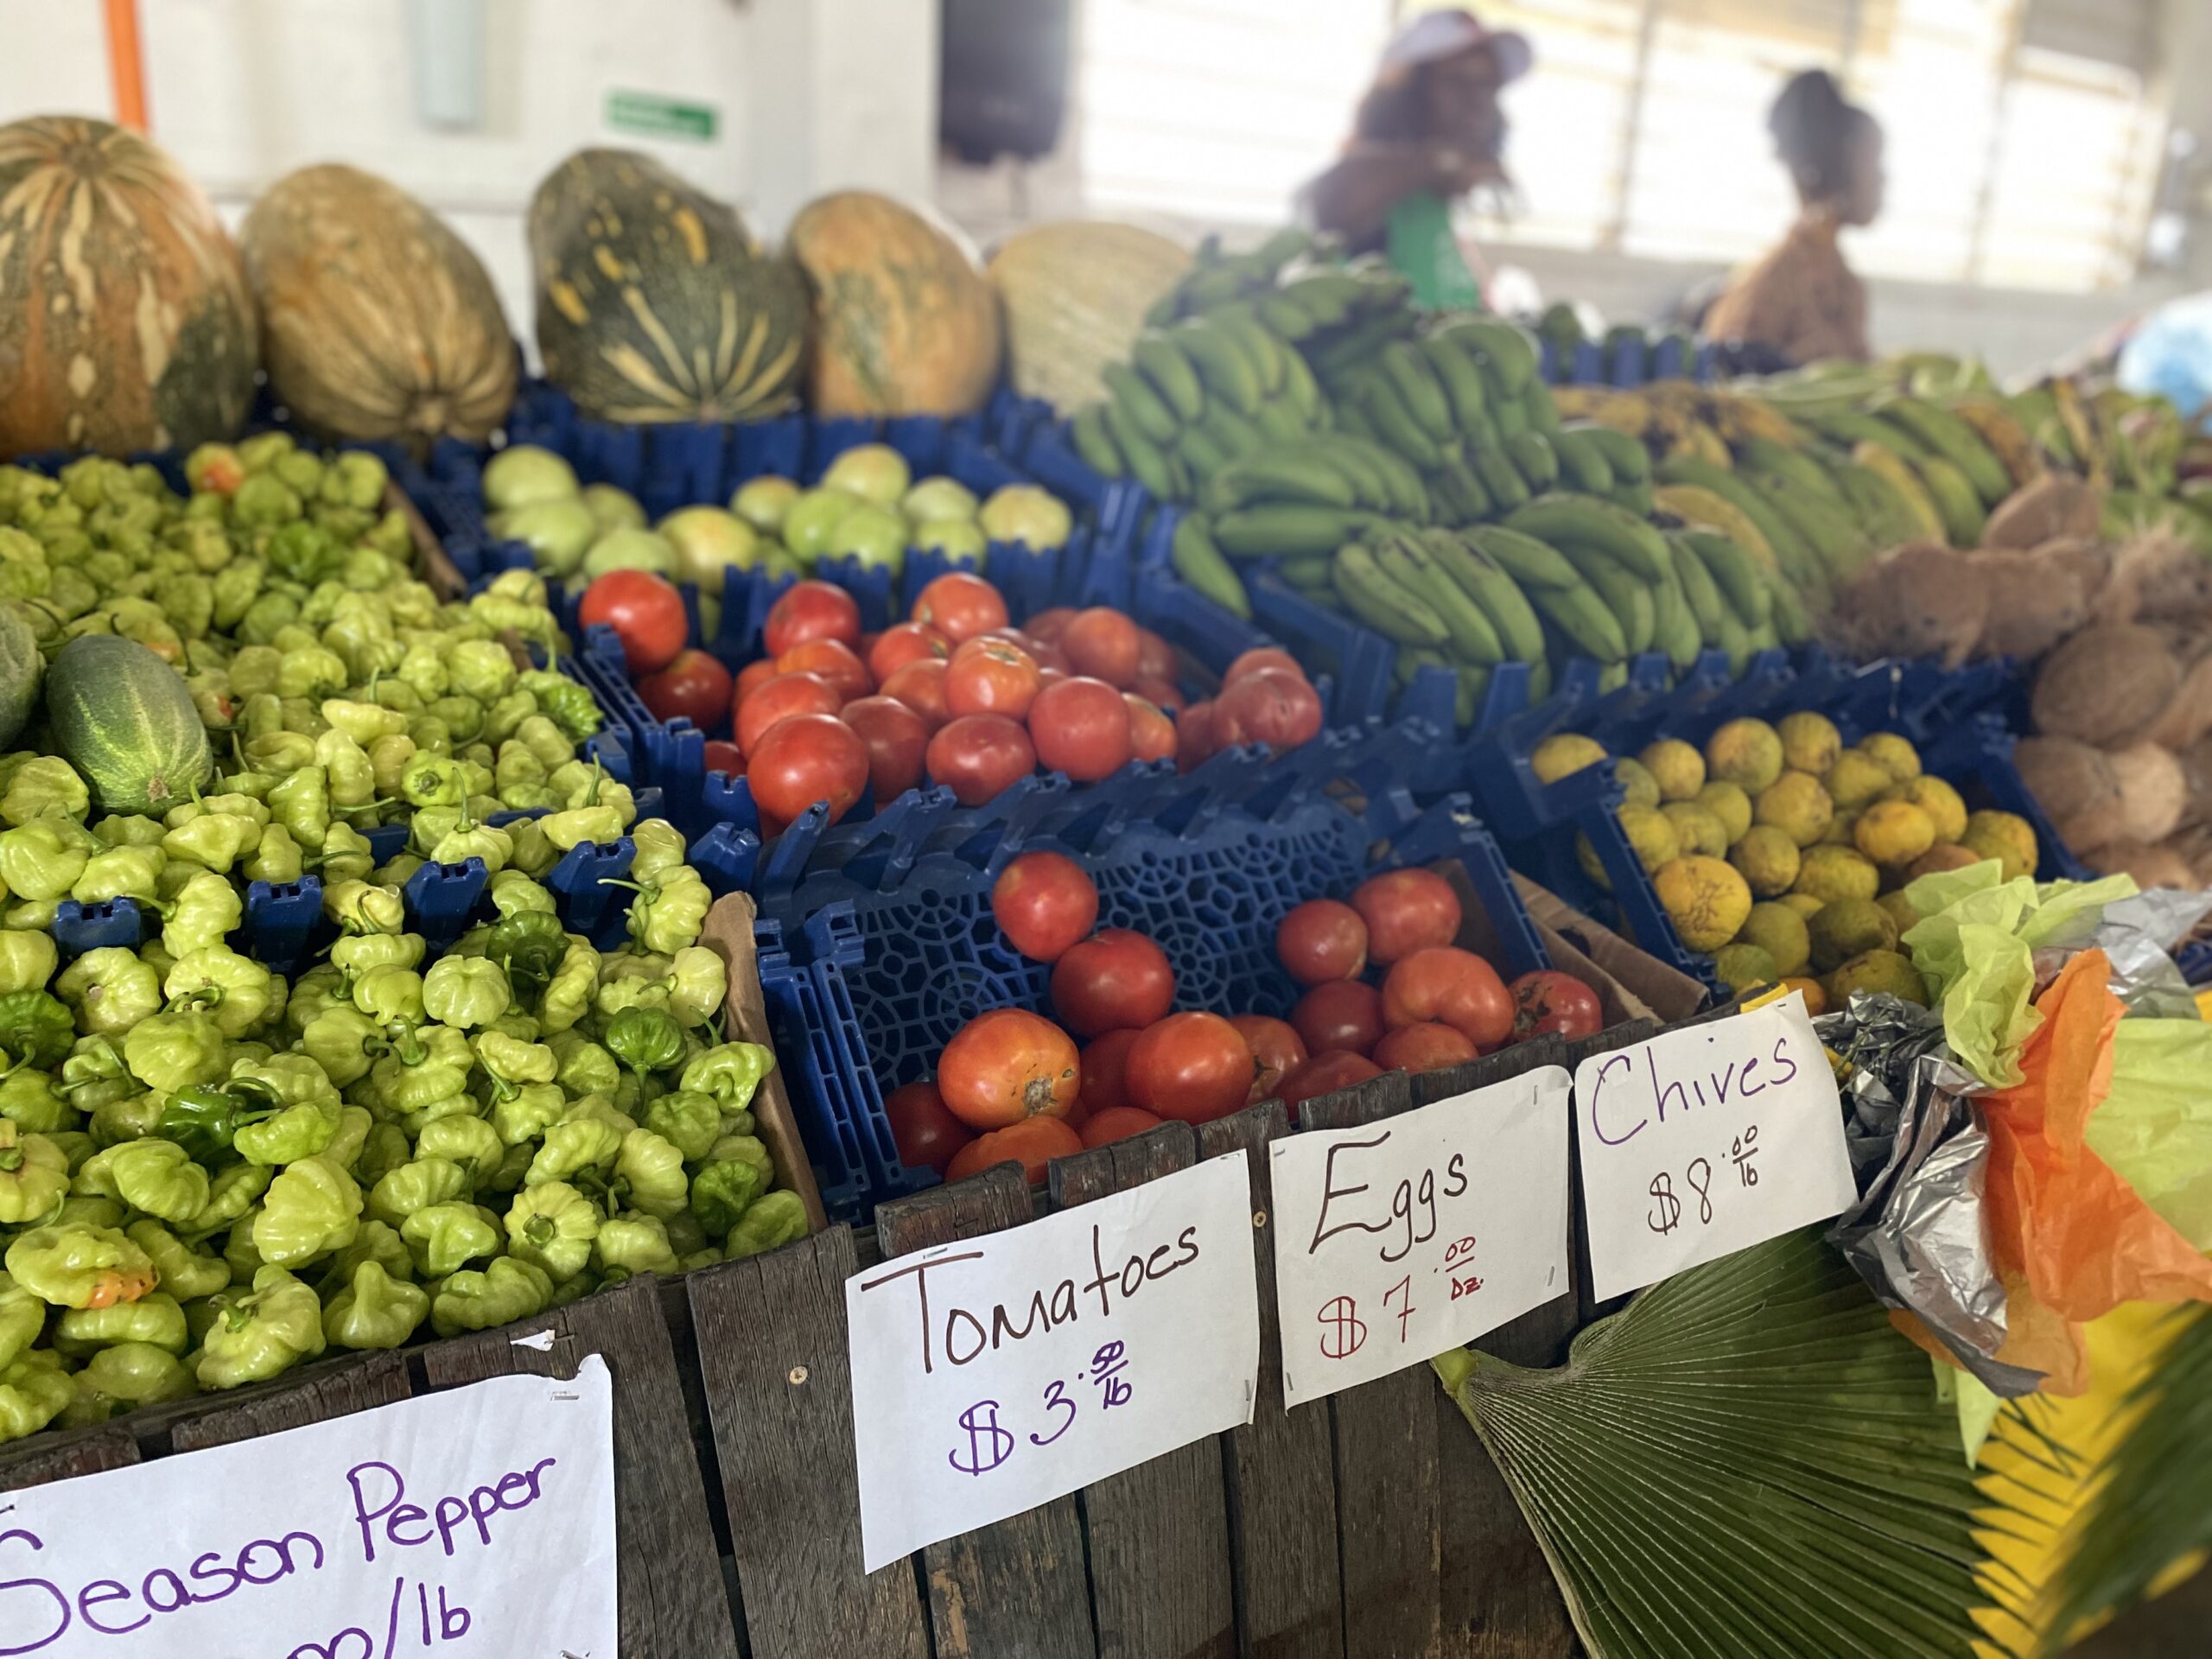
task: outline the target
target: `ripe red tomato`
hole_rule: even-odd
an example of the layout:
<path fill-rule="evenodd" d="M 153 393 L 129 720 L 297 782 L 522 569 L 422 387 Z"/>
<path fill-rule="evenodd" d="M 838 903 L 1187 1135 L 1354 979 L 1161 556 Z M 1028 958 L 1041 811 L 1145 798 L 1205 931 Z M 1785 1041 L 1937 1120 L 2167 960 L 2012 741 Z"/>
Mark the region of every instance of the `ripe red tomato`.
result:
<path fill-rule="evenodd" d="M 1494 968 L 1475 953 L 1451 946 L 1431 946 L 1414 952 L 1393 964 L 1384 982 L 1382 998 L 1385 1023 L 1393 1027 L 1433 1020 L 1453 1027 L 1484 1051 L 1503 1045 L 1514 1025 L 1514 1001 Z"/>
<path fill-rule="evenodd" d="M 1274 668 L 1286 671 L 1301 678 L 1306 677 L 1303 667 L 1288 653 L 1276 646 L 1249 649 L 1234 659 L 1222 677 L 1224 686 L 1262 668 Z"/>
<path fill-rule="evenodd" d="M 1279 668 L 1262 666 L 1225 685 L 1215 702 L 1214 722 L 1216 741 L 1224 745 L 1260 742 L 1278 752 L 1295 747 L 1318 735 L 1324 720 L 1319 696 L 1303 677 Z"/>
<path fill-rule="evenodd" d="M 1316 1096 L 1353 1086 L 1382 1074 L 1382 1068 L 1364 1056 L 1346 1050 L 1315 1055 L 1285 1077 L 1278 1094 L 1295 1121 L 1304 1103 Z"/>
<path fill-rule="evenodd" d="M 1137 677 L 1141 644 L 1139 629 L 1132 619 L 1108 607 L 1094 607 L 1080 611 L 1067 622 L 1057 642 L 1066 653 L 1074 673 L 1099 679 L 1118 689 L 1128 689 Z"/>
<path fill-rule="evenodd" d="M 879 689 L 881 694 L 905 703 L 920 715 L 931 731 L 938 730 L 952 718 L 946 699 L 946 681 L 950 665 L 944 659 L 921 658 L 900 667 L 886 677 Z"/>
<path fill-rule="evenodd" d="M 1187 772 L 1216 752 L 1211 720 L 1213 704 L 1208 700 L 1189 704 L 1177 717 L 1178 747 L 1177 758 L 1179 772 Z"/>
<path fill-rule="evenodd" d="M 799 581 L 779 597 L 772 607 L 763 627 L 763 649 L 771 658 L 777 657 L 807 641 L 829 638 L 856 648 L 862 631 L 857 603 L 850 594 L 828 582 L 809 579 Z"/>
<path fill-rule="evenodd" d="M 769 728 L 752 750 L 747 774 L 753 799 L 763 812 L 787 824 L 815 803 L 828 803 L 830 822 L 837 822 L 859 799 L 870 778 L 869 751 L 861 736 L 834 715 L 810 713 L 792 715 Z"/>
<path fill-rule="evenodd" d="M 736 743 L 727 740 L 709 740 L 704 746 L 704 767 L 708 772 L 721 772 L 733 779 L 742 775 L 745 769 L 744 753 Z"/>
<path fill-rule="evenodd" d="M 1154 703 L 1131 691 L 1122 695 L 1129 716 L 1131 759 L 1148 762 L 1173 759 L 1177 748 L 1177 733 L 1173 721 Z"/>
<path fill-rule="evenodd" d="M 1119 692 L 1101 680 L 1077 677 L 1047 686 L 1039 692 L 1029 711 L 1029 725 L 1039 763 L 1078 782 L 1097 781 L 1113 774 L 1131 759 L 1132 736 L 1129 712 Z"/>
<path fill-rule="evenodd" d="M 1240 1109 L 1247 1101 L 1255 1072 L 1255 1059 L 1247 1040 L 1228 1020 L 1206 1011 L 1169 1014 L 1145 1029 L 1128 1051 L 1125 1087 L 1132 1103 L 1143 1109 L 1192 1123 L 1210 1122 Z"/>
<path fill-rule="evenodd" d="M 702 731 L 718 724 L 730 706 L 734 681 L 728 671 L 709 652 L 694 648 L 680 651 L 667 666 L 638 681 L 638 695 L 656 719 L 666 721 L 684 717 Z"/>
<path fill-rule="evenodd" d="M 865 655 L 868 670 L 879 685 L 898 669 L 912 661 L 949 658 L 951 644 L 937 630 L 918 623 L 901 622 L 882 631 Z"/>
<path fill-rule="evenodd" d="M 875 689 L 874 678 L 853 648 L 836 639 L 809 640 L 775 658 L 778 673 L 811 672 L 837 689 L 842 699 L 849 701 L 870 695 Z"/>
<path fill-rule="evenodd" d="M 1008 618 L 1006 604 L 995 588 L 980 577 L 964 571 L 952 571 L 936 578 L 924 587 L 912 606 L 910 620 L 935 627 L 956 645 L 972 637 L 1007 625 Z"/>
<path fill-rule="evenodd" d="M 1144 698 L 1171 715 L 1179 715 L 1188 705 L 1188 701 L 1169 679 L 1148 677 L 1141 677 L 1132 689 L 1135 694 Z"/>
<path fill-rule="evenodd" d="M 1091 1116 L 1128 1105 L 1125 1084 L 1126 1054 L 1142 1032 L 1135 1028 L 1121 1028 L 1104 1032 L 1086 1043 L 1081 1052 L 1082 1084 L 1078 1107 Z"/>
<path fill-rule="evenodd" d="M 1373 1051 L 1372 1058 L 1382 1069 L 1419 1073 L 1478 1058 L 1479 1051 L 1470 1039 L 1452 1027 L 1436 1022 L 1421 1022 L 1395 1028 L 1385 1033 Z"/>
<path fill-rule="evenodd" d="M 578 620 L 584 628 L 602 624 L 611 626 L 621 643 L 626 666 L 633 676 L 653 672 L 669 664 L 683 648 L 689 625 L 680 594 L 672 584 L 658 575 L 639 569 L 613 570 L 594 580 L 586 589 L 579 607 Z"/>
<path fill-rule="evenodd" d="M 777 676 L 764 683 L 738 706 L 734 718 L 734 733 L 738 745 L 748 756 L 756 753 L 762 736 L 775 724 L 800 714 L 835 715 L 846 701 L 835 687 L 814 674 L 797 673 Z"/>
<path fill-rule="evenodd" d="M 1133 1137 L 1158 1127 L 1163 1120 L 1155 1114 L 1134 1106 L 1120 1106 L 1094 1116 L 1082 1127 L 1081 1136 L 1085 1147 L 1094 1148 Z"/>
<path fill-rule="evenodd" d="M 1024 648 L 1036 662 L 1046 683 L 1055 678 L 1069 677 L 1072 672 L 1071 662 L 1065 650 L 1057 643 L 1028 638 Z"/>
<path fill-rule="evenodd" d="M 1353 907 L 1337 900 L 1319 898 L 1295 906 L 1278 925 L 1274 939 L 1278 954 L 1294 980 L 1307 987 L 1332 980 L 1357 978 L 1366 965 L 1369 945 L 1367 925 Z"/>
<path fill-rule="evenodd" d="M 986 1133 L 960 1149 L 952 1158 L 945 1172 L 947 1180 L 963 1179 L 1007 1161 L 1021 1164 L 1029 1185 L 1035 1186 L 1046 1183 L 1050 1161 L 1083 1151 L 1085 1145 L 1074 1128 L 1057 1118 L 1031 1117 L 1002 1129 Z"/>
<path fill-rule="evenodd" d="M 925 752 L 925 769 L 931 782 L 950 787 L 960 805 L 975 806 L 988 802 L 1035 770 L 1036 754 L 1029 736 L 1020 724 L 1000 715 L 976 715 L 953 719 L 933 733 Z"/>
<path fill-rule="evenodd" d="M 1403 868 L 1375 875 L 1354 891 L 1350 901 L 1368 925 L 1370 959 L 1377 965 L 1389 966 L 1420 949 L 1452 944 L 1458 935 L 1462 918 L 1460 901 L 1448 881 L 1429 871 Z"/>
<path fill-rule="evenodd" d="M 1263 1015 L 1249 1014 L 1231 1017 L 1230 1022 L 1244 1038 L 1253 1054 L 1255 1074 L 1246 1099 L 1255 1102 L 1273 1097 L 1285 1076 L 1308 1058 L 1307 1051 L 1295 1029 L 1284 1020 Z"/>
<path fill-rule="evenodd" d="M 1114 1029 L 1147 1027 L 1165 1016 L 1173 1002 L 1175 976 L 1163 950 L 1148 937 L 1130 930 L 1108 928 L 1069 948 L 1055 961 L 1050 980 L 1052 1001 L 1063 1023 L 1081 1036 L 1094 1037 Z"/>
<path fill-rule="evenodd" d="M 1325 982 L 1306 991 L 1294 1008 L 1289 1020 L 1312 1057 L 1342 1050 L 1364 1055 L 1371 1050 L 1385 1028 L 1381 993 L 1363 982 L 1346 979 Z"/>
<path fill-rule="evenodd" d="M 1099 899 L 1094 882 L 1080 865 L 1060 853 L 1038 849 L 1018 855 L 996 876 L 990 898 L 995 918 L 1014 948 L 1032 960 L 1052 963 L 1090 933 L 1096 922 Z"/>
<path fill-rule="evenodd" d="M 1071 607 L 1054 607 L 1035 613 L 1024 626 L 1024 631 L 1033 639 L 1042 643 L 1056 643 L 1067 624 L 1077 613 Z"/>
<path fill-rule="evenodd" d="M 920 716 L 905 704 L 887 696 L 873 695 L 845 704 L 839 716 L 861 737 L 868 753 L 870 779 L 879 809 L 907 790 L 917 787 L 923 779 L 929 729 Z"/>
<path fill-rule="evenodd" d="M 1028 713 L 1040 686 L 1037 663 L 1026 651 L 1005 639 L 980 637 L 961 645 L 955 652 L 945 674 L 946 704 L 954 716 L 997 714 L 1019 721 Z"/>
<path fill-rule="evenodd" d="M 1032 1116 L 1063 1117 L 1078 1096 L 1080 1079 L 1077 1047 L 1068 1033 L 1044 1017 L 1024 1009 L 1003 1008 L 985 1012 L 963 1027 L 946 1045 L 938 1059 L 937 1084 L 949 1111 L 969 1128 L 980 1130 L 1001 1128 Z"/>
<path fill-rule="evenodd" d="M 935 1084 L 925 1080 L 906 1084 L 885 1096 L 884 1106 L 900 1160 L 908 1167 L 928 1167 L 943 1175 L 951 1158 L 974 1137 L 974 1132 L 949 1112 Z"/>
<path fill-rule="evenodd" d="M 774 659 L 763 658 L 747 664 L 739 671 L 735 680 L 731 705 L 732 709 L 745 700 L 762 684 L 778 675 Z"/>
<path fill-rule="evenodd" d="M 1567 973 L 1551 969 L 1522 974 L 1510 984 L 1515 1011 L 1510 1042 L 1517 1043 L 1554 1033 L 1571 1039 L 1593 1035 L 1604 1027 L 1604 1014 L 1598 995 L 1587 985 Z"/>
<path fill-rule="evenodd" d="M 1173 648 L 1162 636 L 1147 628 L 1139 627 L 1138 680 L 1170 681 L 1176 673 L 1176 659 Z"/>

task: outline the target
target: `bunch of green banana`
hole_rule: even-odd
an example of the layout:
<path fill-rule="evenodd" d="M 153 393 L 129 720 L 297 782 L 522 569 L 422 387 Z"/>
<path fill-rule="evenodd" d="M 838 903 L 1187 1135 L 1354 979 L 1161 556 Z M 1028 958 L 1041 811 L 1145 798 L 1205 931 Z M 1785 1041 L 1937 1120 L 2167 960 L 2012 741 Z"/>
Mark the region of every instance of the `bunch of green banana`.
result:
<path fill-rule="evenodd" d="M 1147 310 L 1146 320 L 1150 326 L 1163 327 L 1226 304 L 1257 297 L 1274 289 L 1283 269 L 1295 260 L 1328 251 L 1308 230 L 1289 226 L 1274 232 L 1257 247 L 1238 254 L 1225 251 L 1217 235 L 1209 235 L 1200 241 L 1187 272 Z"/>

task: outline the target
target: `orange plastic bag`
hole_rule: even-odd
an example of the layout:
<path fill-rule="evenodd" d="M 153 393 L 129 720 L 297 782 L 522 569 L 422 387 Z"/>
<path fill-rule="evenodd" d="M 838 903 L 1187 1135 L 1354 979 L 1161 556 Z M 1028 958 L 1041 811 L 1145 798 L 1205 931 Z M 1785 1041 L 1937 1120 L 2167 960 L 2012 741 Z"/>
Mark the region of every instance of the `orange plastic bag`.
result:
<path fill-rule="evenodd" d="M 2084 1128 L 2111 1088 L 2113 1034 L 2126 1007 L 2108 989 L 2108 963 L 2102 950 L 2073 956 L 2036 1005 L 2044 1020 L 2020 1052 L 2024 1081 L 1980 1100 L 1992 1141 L 1986 1189 L 1993 1257 L 2008 1281 L 2021 1275 L 2035 1299 L 2066 1321 L 2095 1320 L 2126 1301 L 2212 1300 L 2212 1264 L 2086 1146 Z"/>

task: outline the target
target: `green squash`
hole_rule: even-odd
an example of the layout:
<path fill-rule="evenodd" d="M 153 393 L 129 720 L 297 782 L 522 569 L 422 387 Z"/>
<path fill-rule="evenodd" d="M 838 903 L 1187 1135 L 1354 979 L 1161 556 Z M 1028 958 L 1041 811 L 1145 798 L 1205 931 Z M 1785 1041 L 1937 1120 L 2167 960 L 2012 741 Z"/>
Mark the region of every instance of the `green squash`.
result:
<path fill-rule="evenodd" d="M 207 734 L 183 680 L 167 662 L 143 645 L 118 636 L 94 634 L 73 639 L 54 658 L 47 672 L 47 710 L 57 751 L 85 778 L 94 804 L 107 812 L 161 816 L 207 784 L 215 770 Z"/>

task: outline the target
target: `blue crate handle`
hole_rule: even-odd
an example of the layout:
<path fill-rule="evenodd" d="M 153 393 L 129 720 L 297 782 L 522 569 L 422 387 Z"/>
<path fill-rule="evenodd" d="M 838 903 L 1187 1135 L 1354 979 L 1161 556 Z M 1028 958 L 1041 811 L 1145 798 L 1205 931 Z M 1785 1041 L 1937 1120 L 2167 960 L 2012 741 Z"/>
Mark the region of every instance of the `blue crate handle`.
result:
<path fill-rule="evenodd" d="M 71 899 L 59 901 L 50 931 L 62 955 L 74 957 L 93 949 L 111 948 L 136 949 L 144 936 L 143 914 L 134 899 L 121 898 L 111 900 L 83 903 Z"/>
<path fill-rule="evenodd" d="M 871 1183 L 862 1161 L 857 1123 L 865 1109 L 848 1098 L 852 1073 L 838 1046 L 831 1039 L 818 976 L 809 968 L 794 964 L 776 921 L 755 920 L 756 965 L 787 1088 L 826 1209 L 842 1218 L 859 1216 Z"/>
<path fill-rule="evenodd" d="M 624 938 L 630 899 L 626 889 L 605 884 L 626 879 L 635 855 L 635 843 L 626 835 L 610 843 L 582 842 L 566 853 L 545 879 L 545 884 L 564 904 L 563 922 L 568 930 L 582 934 L 596 947 L 607 950 Z"/>

